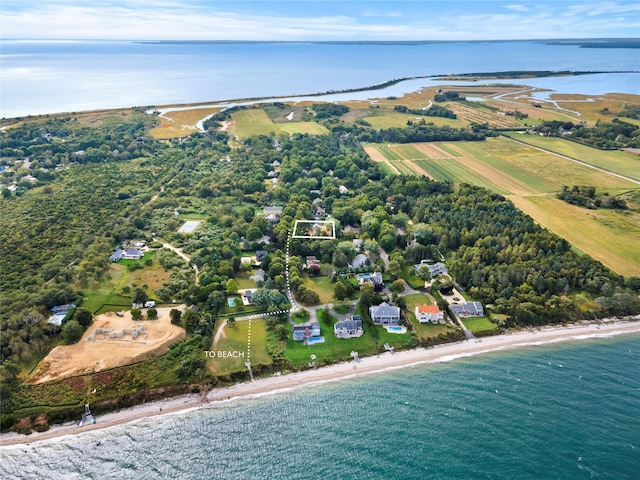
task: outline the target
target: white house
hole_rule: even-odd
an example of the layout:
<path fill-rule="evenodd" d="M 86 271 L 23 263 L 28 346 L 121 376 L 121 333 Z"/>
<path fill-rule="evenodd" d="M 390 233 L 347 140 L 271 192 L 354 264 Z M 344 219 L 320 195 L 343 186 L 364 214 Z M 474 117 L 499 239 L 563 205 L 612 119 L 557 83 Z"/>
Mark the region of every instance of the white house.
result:
<path fill-rule="evenodd" d="M 422 260 L 419 264 L 413 265 L 417 273 L 425 265 L 429 270 L 432 278 L 433 278 L 439 275 L 447 274 L 448 272 L 447 268 L 442 262 L 438 262 L 430 265 L 428 260 Z"/>
<path fill-rule="evenodd" d="M 372 320 L 374 324 L 379 325 L 398 325 L 400 321 L 400 308 L 396 306 L 392 306 L 385 302 L 384 302 L 378 306 L 372 306 L 368 309 Z"/>
<path fill-rule="evenodd" d="M 416 317 L 420 323 L 444 323 L 444 315 L 442 311 L 435 304 L 431 305 L 428 305 L 419 305 L 415 307 L 415 313 Z"/>

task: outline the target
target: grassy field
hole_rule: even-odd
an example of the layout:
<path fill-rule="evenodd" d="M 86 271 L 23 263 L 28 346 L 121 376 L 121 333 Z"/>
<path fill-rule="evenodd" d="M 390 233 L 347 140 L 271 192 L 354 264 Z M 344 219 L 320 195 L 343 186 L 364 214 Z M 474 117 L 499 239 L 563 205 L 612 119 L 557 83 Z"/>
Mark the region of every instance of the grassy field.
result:
<path fill-rule="evenodd" d="M 570 205 L 553 197 L 545 196 L 531 196 L 529 197 L 514 197 L 510 198 L 518 208 L 531 216 L 544 226 L 566 239 L 581 250 L 609 267 L 616 272 L 623 275 L 640 276 L 640 214 L 633 212 L 618 212 L 610 210 L 590 210 Z"/>
<path fill-rule="evenodd" d="M 334 301 L 334 285 L 331 281 L 329 277 L 325 276 L 316 276 L 312 277 L 304 277 L 304 286 L 309 289 L 313 290 L 317 292 L 320 298 L 320 303 L 330 303 Z"/>
<path fill-rule="evenodd" d="M 314 135 L 323 135 L 328 134 L 328 130 L 322 125 L 318 123 L 314 122 L 289 122 L 285 123 L 278 123 L 277 126 L 279 129 L 290 134 L 297 133 L 307 134 Z"/>
<path fill-rule="evenodd" d="M 579 144 L 575 142 L 555 137 L 542 137 L 538 135 L 526 135 L 515 133 L 508 133 L 507 136 L 516 140 L 541 148 L 555 152 L 607 170 L 640 181 L 640 158 L 620 151 L 605 151 Z"/>
<path fill-rule="evenodd" d="M 241 138 L 246 138 L 259 135 L 268 135 L 271 133 L 277 133 L 281 132 L 280 126 L 273 123 L 273 122 L 262 109 L 248 109 L 232 113 L 233 125 L 229 128 L 232 133 Z"/>
<path fill-rule="evenodd" d="M 233 326 L 225 325 L 223 332 L 216 345 L 212 345 L 211 350 L 216 352 L 216 357 L 207 359 L 207 366 L 210 372 L 215 375 L 228 374 L 234 372 L 241 371 L 246 369 L 245 362 L 249 359 L 253 365 L 270 365 L 272 360 L 266 349 L 266 328 L 264 319 L 253 319 L 251 322 L 251 342 L 250 346 L 248 345 L 249 321 L 238 321 Z M 229 356 L 221 359 L 217 354 L 219 352 L 239 352 L 237 357 Z M 245 356 L 238 356 L 241 354 Z"/>
<path fill-rule="evenodd" d="M 474 333 L 477 332 L 491 330 L 493 330 L 498 327 L 486 317 L 476 317 L 472 318 L 461 319 L 463 323 L 467 329 Z"/>
<path fill-rule="evenodd" d="M 454 119 L 439 117 L 420 116 L 396 112 L 390 112 L 382 115 L 378 115 L 366 117 L 363 119 L 370 124 L 373 128 L 378 129 L 399 128 L 406 127 L 408 121 L 417 122 L 423 119 L 428 123 L 432 123 L 438 126 L 450 126 L 456 128 L 461 128 L 467 125 L 469 123 L 459 119 Z"/>
<path fill-rule="evenodd" d="M 123 289 L 129 288 L 132 293 L 136 287 L 143 287 L 150 298 L 154 298 L 154 293 L 170 275 L 170 272 L 164 270 L 154 257 L 154 252 L 147 252 L 141 261 L 125 260 L 110 265 L 107 274 L 98 285 L 83 290 L 83 306 L 95 314 L 103 313 L 107 311 L 118 311 L 131 306 L 132 296 L 123 295 Z M 151 265 L 145 265 L 142 269 L 131 271 L 127 268 L 127 264 L 142 264 L 147 259 L 151 260 Z"/>

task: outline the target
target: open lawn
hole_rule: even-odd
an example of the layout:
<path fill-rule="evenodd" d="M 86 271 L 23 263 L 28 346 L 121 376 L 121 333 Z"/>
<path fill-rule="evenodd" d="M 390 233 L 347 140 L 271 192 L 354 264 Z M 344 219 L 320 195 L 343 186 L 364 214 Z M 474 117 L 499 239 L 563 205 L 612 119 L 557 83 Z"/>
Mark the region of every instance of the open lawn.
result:
<path fill-rule="evenodd" d="M 257 283 L 249 278 L 249 277 L 254 274 L 253 270 L 252 272 L 243 272 L 237 273 L 234 277 L 239 288 L 240 289 L 248 289 L 257 288 Z"/>
<path fill-rule="evenodd" d="M 138 287 L 143 287 L 150 298 L 154 298 L 154 293 L 170 275 L 170 272 L 164 270 L 154 258 L 153 252 L 147 252 L 141 261 L 125 260 L 111 264 L 105 276 L 98 285 L 83 290 L 83 301 L 82 306 L 95 314 L 110 311 L 120 311 L 122 307 L 129 308 L 132 301 L 132 293 L 124 296 L 123 292 L 127 287 L 131 293 Z M 144 268 L 131 271 L 126 264 L 141 264 Z M 151 265 L 144 265 L 144 258 L 152 261 Z"/>
<path fill-rule="evenodd" d="M 229 128 L 232 133 L 241 138 L 246 138 L 259 135 L 268 135 L 271 133 L 278 133 L 281 131 L 279 125 L 274 124 L 273 122 L 262 109 L 253 108 L 232 113 L 233 125 Z"/>
<path fill-rule="evenodd" d="M 320 303 L 330 303 L 334 301 L 334 285 L 331 281 L 329 277 L 325 276 L 315 276 L 311 277 L 304 277 L 304 286 L 317 292 L 320 298 Z"/>
<path fill-rule="evenodd" d="M 285 123 L 278 123 L 277 126 L 281 130 L 290 134 L 298 133 L 314 135 L 323 135 L 328 134 L 328 130 L 322 125 L 316 122 L 289 122 Z"/>
<path fill-rule="evenodd" d="M 507 136 L 516 140 L 563 155 L 567 156 L 612 172 L 627 176 L 636 180 L 640 181 L 640 158 L 621 151 L 601 150 L 564 139 L 555 137 L 542 137 L 538 135 L 526 135 L 512 132 L 508 132 Z"/>
<path fill-rule="evenodd" d="M 468 330 L 474 333 L 477 332 L 494 330 L 497 326 L 486 317 L 474 317 L 472 318 L 463 318 L 462 322 Z"/>
<path fill-rule="evenodd" d="M 237 321 L 233 326 L 225 325 L 217 343 L 212 345 L 211 350 L 216 352 L 216 357 L 207 359 L 207 368 L 213 375 L 221 375 L 246 370 L 245 361 L 250 360 L 253 365 L 269 365 L 273 362 L 266 349 L 266 327 L 264 319 L 252 319 L 251 324 L 251 341 L 249 345 L 249 321 Z M 227 352 L 227 356 L 220 357 L 217 352 Z"/>

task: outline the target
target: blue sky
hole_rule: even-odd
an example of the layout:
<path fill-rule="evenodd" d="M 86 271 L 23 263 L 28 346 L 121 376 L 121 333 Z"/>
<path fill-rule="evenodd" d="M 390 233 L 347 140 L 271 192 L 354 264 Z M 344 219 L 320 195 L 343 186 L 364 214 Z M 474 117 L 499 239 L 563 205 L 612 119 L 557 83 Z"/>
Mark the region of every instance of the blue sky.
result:
<path fill-rule="evenodd" d="M 634 37 L 640 37 L 640 2 L 636 0 L 600 1 L 594 0 L 584 1 L 558 0 L 552 1 L 530 0 L 526 2 L 496 0 L 492 1 L 423 0 L 405 1 L 293 0 L 287 1 L 143 0 L 3 0 L 0 4 L 0 34 L 2 38 L 39 39 L 117 39 L 244 40 L 445 40 Z"/>

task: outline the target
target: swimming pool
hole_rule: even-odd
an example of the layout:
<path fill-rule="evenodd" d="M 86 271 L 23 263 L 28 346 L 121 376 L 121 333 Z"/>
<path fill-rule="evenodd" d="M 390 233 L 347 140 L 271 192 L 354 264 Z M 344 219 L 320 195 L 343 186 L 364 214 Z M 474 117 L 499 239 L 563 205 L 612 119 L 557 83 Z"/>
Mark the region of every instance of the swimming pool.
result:
<path fill-rule="evenodd" d="M 322 336 L 320 337 L 309 337 L 307 340 L 307 345 L 310 345 L 318 343 L 324 343 L 325 341 L 324 337 Z"/>
<path fill-rule="evenodd" d="M 387 327 L 387 329 L 389 332 L 396 333 L 404 333 L 404 327 L 398 326 L 391 326 Z"/>
<path fill-rule="evenodd" d="M 227 299 L 229 307 L 234 307 L 236 306 L 235 299 L 233 298 L 229 298 Z"/>

